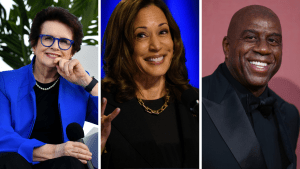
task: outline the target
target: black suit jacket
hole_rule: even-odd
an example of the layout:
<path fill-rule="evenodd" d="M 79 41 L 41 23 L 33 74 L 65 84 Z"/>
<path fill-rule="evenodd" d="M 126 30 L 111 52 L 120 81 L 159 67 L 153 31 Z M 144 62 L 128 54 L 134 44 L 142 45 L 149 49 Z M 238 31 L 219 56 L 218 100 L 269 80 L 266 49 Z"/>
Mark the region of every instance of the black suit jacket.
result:
<path fill-rule="evenodd" d="M 119 114 L 112 122 L 112 129 L 106 145 L 107 153 L 102 154 L 101 158 L 102 168 L 160 168 L 164 167 L 164 162 L 160 151 L 148 127 L 143 115 L 144 109 L 137 101 L 137 99 L 133 99 L 124 103 L 120 103 L 116 102 L 113 94 L 102 91 L 101 96 L 107 98 L 108 102 L 105 112 L 106 115 L 110 114 L 118 106 L 121 110 Z M 180 102 L 177 102 L 176 107 L 179 113 L 179 118 L 180 120 L 178 124 L 182 133 L 181 137 L 183 142 L 184 156 L 184 167 L 189 168 L 199 168 L 199 130 L 198 117 L 193 117 L 191 112 Z"/>
<path fill-rule="evenodd" d="M 202 106 L 202 148 L 202 163 L 203 169 L 221 169 L 225 168 L 236 169 L 254 169 L 267 168 L 266 164 L 264 160 L 260 146 L 250 122 L 239 98 L 234 89 L 224 76 L 220 65 L 212 75 L 203 78 L 202 83 Z M 270 95 L 276 98 L 276 102 L 274 106 L 274 112 L 279 124 L 279 129 L 280 137 L 283 143 L 285 152 L 286 153 L 290 163 L 288 169 L 296 169 L 296 157 L 295 152 L 299 129 L 299 115 L 296 107 L 286 102 L 268 88 Z"/>

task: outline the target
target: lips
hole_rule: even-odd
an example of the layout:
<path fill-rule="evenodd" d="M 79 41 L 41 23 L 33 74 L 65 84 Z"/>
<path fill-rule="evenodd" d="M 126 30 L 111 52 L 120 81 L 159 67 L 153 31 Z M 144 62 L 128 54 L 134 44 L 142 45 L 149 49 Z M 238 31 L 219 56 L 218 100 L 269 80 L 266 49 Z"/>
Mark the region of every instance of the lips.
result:
<path fill-rule="evenodd" d="M 52 59 L 54 59 L 59 56 L 58 54 L 50 53 L 46 53 L 46 56 Z"/>
<path fill-rule="evenodd" d="M 255 70 L 259 72 L 264 72 L 268 70 L 268 63 L 259 61 L 250 61 L 251 67 Z"/>
<path fill-rule="evenodd" d="M 157 56 L 153 56 L 145 58 L 144 60 L 151 64 L 159 65 L 159 64 L 163 63 L 164 57 L 165 56 L 159 55 Z"/>

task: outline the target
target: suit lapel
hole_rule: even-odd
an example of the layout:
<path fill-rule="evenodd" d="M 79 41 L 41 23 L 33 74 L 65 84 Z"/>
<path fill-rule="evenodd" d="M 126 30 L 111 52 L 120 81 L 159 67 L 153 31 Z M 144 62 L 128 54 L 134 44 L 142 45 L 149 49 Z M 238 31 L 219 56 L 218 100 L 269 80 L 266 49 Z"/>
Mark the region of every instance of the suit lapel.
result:
<path fill-rule="evenodd" d="M 222 137 L 226 143 L 239 164 L 243 169 L 260 168 L 266 168 L 263 155 L 260 146 L 250 122 L 242 105 L 240 100 L 237 95 L 234 89 L 229 84 L 227 80 L 220 72 L 220 66 L 214 73 L 210 79 L 210 87 L 207 98 L 203 98 L 203 109 L 206 109 L 209 115 L 219 132 Z"/>
<path fill-rule="evenodd" d="M 144 159 L 153 167 L 162 167 L 162 155 L 152 135 L 150 130 L 147 125 L 146 121 L 142 113 L 140 113 L 144 111 L 142 107 L 138 103 L 136 99 L 133 99 L 123 104 L 113 103 L 115 107 L 119 107 L 121 110 L 120 114 L 112 121 L 112 125 L 123 134 L 123 136 Z M 144 151 L 146 146 L 149 151 Z M 133 132 L 127 132 L 131 130 Z"/>

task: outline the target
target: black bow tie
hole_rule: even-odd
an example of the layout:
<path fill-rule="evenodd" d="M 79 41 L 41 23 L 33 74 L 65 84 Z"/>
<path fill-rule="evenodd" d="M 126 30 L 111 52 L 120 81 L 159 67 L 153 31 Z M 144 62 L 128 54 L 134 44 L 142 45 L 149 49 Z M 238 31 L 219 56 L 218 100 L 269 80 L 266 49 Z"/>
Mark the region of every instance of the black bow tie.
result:
<path fill-rule="evenodd" d="M 268 97 L 264 99 L 261 99 L 252 95 L 253 94 L 248 94 L 247 97 L 247 99 L 248 113 L 250 113 L 257 108 L 266 119 L 272 112 L 272 108 L 274 103 L 275 103 L 276 99 L 273 97 Z"/>

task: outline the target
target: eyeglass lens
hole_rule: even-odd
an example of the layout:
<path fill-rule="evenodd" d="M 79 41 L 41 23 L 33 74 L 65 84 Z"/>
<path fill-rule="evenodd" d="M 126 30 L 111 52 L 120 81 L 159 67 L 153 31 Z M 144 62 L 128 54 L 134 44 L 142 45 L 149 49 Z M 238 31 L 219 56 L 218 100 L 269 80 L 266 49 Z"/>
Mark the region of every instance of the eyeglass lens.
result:
<path fill-rule="evenodd" d="M 42 44 L 45 46 L 49 47 L 53 45 L 54 44 L 54 40 L 56 40 L 51 36 L 43 36 L 42 39 Z M 58 44 L 61 49 L 70 49 L 68 48 L 72 45 L 71 44 L 70 40 L 62 38 L 60 39 L 59 40 Z"/>

